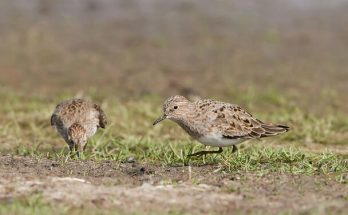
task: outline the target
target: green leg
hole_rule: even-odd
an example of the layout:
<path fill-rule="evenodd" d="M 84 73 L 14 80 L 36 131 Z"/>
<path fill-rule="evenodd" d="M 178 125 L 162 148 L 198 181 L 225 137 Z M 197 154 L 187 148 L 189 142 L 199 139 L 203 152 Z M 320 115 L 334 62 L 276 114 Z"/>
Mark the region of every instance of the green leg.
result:
<path fill-rule="evenodd" d="M 238 151 L 238 150 L 237 146 L 233 145 L 232 153 L 234 153 Z"/>
<path fill-rule="evenodd" d="M 219 150 L 215 151 L 200 151 L 193 154 L 189 154 L 188 157 L 196 156 L 200 156 L 208 154 L 216 154 L 214 153 L 218 154 L 223 152 L 223 151 L 222 147 L 219 147 Z"/>

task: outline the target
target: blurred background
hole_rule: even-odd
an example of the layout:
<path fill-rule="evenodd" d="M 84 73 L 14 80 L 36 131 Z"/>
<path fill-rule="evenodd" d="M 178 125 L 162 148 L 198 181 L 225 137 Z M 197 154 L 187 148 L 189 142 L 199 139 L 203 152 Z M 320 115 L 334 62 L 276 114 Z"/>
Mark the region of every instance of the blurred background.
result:
<path fill-rule="evenodd" d="M 66 0 L 1 0 L 0 5 L 0 75 L 1 93 L 18 92 L 25 95 L 51 97 L 64 93 L 73 95 L 94 93 L 103 98 L 114 97 L 122 99 L 132 99 L 147 96 L 156 96 L 162 98 L 175 94 L 193 94 L 234 102 L 235 97 L 251 96 L 266 92 L 272 96 L 283 95 L 286 102 L 311 111 L 318 111 L 330 109 L 348 111 L 348 0 L 289 0 L 285 1 L 269 0 L 220 0 L 216 1 L 206 0 L 195 1 L 191 0 Z"/>

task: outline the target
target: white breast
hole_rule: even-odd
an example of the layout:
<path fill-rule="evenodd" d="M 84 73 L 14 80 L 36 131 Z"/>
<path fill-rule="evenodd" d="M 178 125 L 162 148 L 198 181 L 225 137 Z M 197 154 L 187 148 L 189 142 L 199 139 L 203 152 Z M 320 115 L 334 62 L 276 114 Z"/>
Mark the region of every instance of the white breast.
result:
<path fill-rule="evenodd" d="M 240 143 L 246 140 L 247 139 L 238 138 L 240 139 L 231 139 L 223 138 L 221 134 L 211 133 L 203 137 L 196 139 L 200 142 L 205 145 L 210 146 L 223 147 L 232 146 Z"/>

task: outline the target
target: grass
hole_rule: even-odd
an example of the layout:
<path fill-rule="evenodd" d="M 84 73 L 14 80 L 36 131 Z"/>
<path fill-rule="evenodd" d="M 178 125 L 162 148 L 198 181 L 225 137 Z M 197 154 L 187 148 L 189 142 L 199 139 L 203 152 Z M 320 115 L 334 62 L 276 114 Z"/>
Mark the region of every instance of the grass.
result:
<path fill-rule="evenodd" d="M 71 8 L 65 12 L 67 19 L 56 19 L 55 14 L 59 14 L 66 7 L 56 7 L 48 1 L 39 1 L 38 11 L 32 12 L 14 3 L 12 13 L 4 13 L 4 21 L 1 25 L 0 78 L 0 154 L 10 153 L 16 155 L 44 157 L 62 162 L 78 160 L 71 157 L 63 140 L 50 126 L 49 116 L 57 103 L 81 93 L 100 103 L 107 114 L 110 122 L 106 130 L 102 130 L 89 142 L 87 150 L 80 159 L 97 161 L 111 160 L 117 163 L 125 162 L 129 157 L 134 157 L 137 161 L 159 166 L 214 165 L 216 171 L 227 172 L 246 171 L 264 175 L 270 172 L 298 174 L 325 174 L 342 183 L 348 183 L 347 167 L 348 153 L 347 147 L 348 135 L 347 96 L 346 71 L 347 65 L 347 33 L 342 16 L 346 14 L 344 8 L 318 4 L 320 9 L 314 7 L 310 17 L 307 9 L 291 14 L 292 9 L 288 5 L 269 3 L 261 10 L 253 5 L 216 3 L 214 7 L 204 3 L 193 4 L 179 1 L 166 6 L 156 2 L 153 8 L 161 8 L 153 13 L 139 12 L 138 4 L 116 4 L 127 14 L 132 14 L 131 19 L 115 14 L 107 15 L 113 9 L 104 10 L 105 5 L 93 2 L 95 9 L 91 11 Z M 204 96 L 240 104 L 262 120 L 287 124 L 292 128 L 288 134 L 262 140 L 243 143 L 237 153 L 232 154 L 229 148 L 222 154 L 188 160 L 186 155 L 205 148 L 190 138 L 173 122 L 164 122 L 155 127 L 150 124 L 160 113 L 164 95 L 178 94 L 186 90 L 197 92 Z M 88 210 L 52 207 L 36 196 L 0 206 L 0 213 L 20 214 L 109 213 L 98 209 L 92 212 Z M 45 22 L 33 21 L 41 17 L 45 16 Z M 162 19 L 157 18 L 164 14 L 174 14 Z M 3 8 L 8 9 L 6 2 Z M 302 24 L 298 25 L 299 18 Z"/>
<path fill-rule="evenodd" d="M 231 93 L 234 101 L 248 107 L 249 111 L 262 120 L 290 125 L 291 129 L 287 134 L 265 139 L 249 141 L 241 144 L 238 151 L 234 154 L 230 148 L 226 148 L 222 154 L 188 159 L 187 155 L 194 152 L 205 149 L 203 145 L 193 140 L 173 122 L 165 121 L 153 127 L 152 123 L 161 113 L 163 98 L 149 95 L 135 99 L 120 100 L 111 97 L 98 95 L 93 89 L 87 93 L 91 99 L 101 104 L 108 117 L 109 124 L 106 129 L 100 130 L 89 142 L 86 150 L 80 159 L 70 155 L 66 143 L 50 125 L 50 116 L 57 103 L 74 96 L 68 93 L 59 94 L 53 99 L 45 95 L 31 96 L 14 91 L 10 92 L 4 88 L 0 88 L 0 97 L 5 102 L 0 107 L 0 153 L 9 153 L 18 155 L 52 159 L 67 165 L 75 160 L 107 161 L 113 161 L 117 166 L 132 157 L 138 162 L 158 166 L 189 166 L 214 165 L 214 173 L 221 172 L 228 174 L 239 172 L 251 172 L 264 177 L 269 173 L 281 173 L 297 175 L 325 175 L 343 184 L 348 184 L 348 152 L 345 148 L 348 138 L 348 118 L 345 114 L 335 111 L 328 110 L 322 115 L 318 115 L 304 111 L 291 102 L 288 97 L 280 95 L 276 90 L 270 90 L 266 92 L 259 92 L 251 88 L 242 93 L 250 96 L 241 96 Z M 98 208 L 90 209 L 65 207 L 64 205 L 54 207 L 41 201 L 39 197 L 20 200 L 7 204 L 0 204 L 0 213 L 21 214 L 117 214 L 117 212 Z M 169 181 L 163 183 L 174 183 Z"/>
<path fill-rule="evenodd" d="M 172 122 L 165 122 L 153 127 L 152 122 L 161 112 L 161 99 L 153 96 L 148 96 L 136 101 L 123 101 L 112 99 L 104 99 L 90 93 L 93 100 L 100 101 L 108 116 L 109 124 L 107 128 L 98 132 L 96 136 L 90 140 L 86 151 L 80 159 L 85 160 L 112 160 L 118 162 L 124 162 L 130 157 L 134 157 L 137 161 L 156 165 L 175 166 L 212 164 L 217 165 L 217 171 L 254 171 L 264 174 L 268 172 L 283 172 L 297 174 L 314 174 L 321 173 L 334 175 L 341 183 L 348 183 L 345 175 L 348 170 L 348 153 L 342 148 L 346 143 L 348 135 L 348 117 L 339 113 L 322 116 L 306 113 L 293 105 L 286 103 L 287 98 L 278 94 L 274 90 L 254 95 L 252 97 L 234 98 L 253 107 L 253 100 L 260 97 L 266 99 L 270 108 L 277 106 L 280 111 L 268 113 L 259 111 L 256 107 L 252 112 L 261 119 L 290 125 L 291 129 L 289 133 L 276 137 L 266 139 L 251 141 L 241 144 L 240 149 L 237 153 L 232 154 L 231 149 L 226 148 L 222 154 L 188 159 L 187 155 L 200 150 L 205 150 L 204 146 L 193 140 Z M 66 161 L 73 159 L 69 154 L 66 144 L 49 124 L 49 116 L 57 103 L 68 96 L 62 95 L 53 100 L 45 97 L 34 97 L 28 98 L 20 94 L 6 94 L 3 90 L 0 95 L 9 102 L 0 107 L 0 117 L 2 124 L 0 131 L 1 151 L 27 156 L 37 156 Z M 334 150 L 341 147 L 342 151 Z"/>
<path fill-rule="evenodd" d="M 80 158 L 70 154 L 66 148 L 58 152 L 50 152 L 44 153 L 33 150 L 24 150 L 19 152 L 20 155 L 25 155 L 42 157 L 57 160 L 63 163 L 77 159 L 80 160 L 92 160 L 96 161 L 109 160 L 117 162 L 127 162 L 129 157 L 134 157 L 138 162 L 156 165 L 172 166 L 201 165 L 216 165 L 216 171 L 223 171 L 228 173 L 235 172 L 255 172 L 261 175 L 264 175 L 270 172 L 298 174 L 323 174 L 335 177 L 337 181 L 344 183 L 348 183 L 347 173 L 348 171 L 348 162 L 347 155 L 340 155 L 327 151 L 320 153 L 307 152 L 297 148 L 288 147 L 254 146 L 250 146 L 236 153 L 232 153 L 230 149 L 226 149 L 222 154 L 216 155 L 209 155 L 205 157 L 197 157 L 189 159 L 187 155 L 193 152 L 205 149 L 199 144 L 195 144 L 188 142 L 184 142 L 168 143 L 169 147 L 164 147 L 164 143 L 155 143 L 150 140 L 142 140 L 129 143 L 125 142 L 117 142 L 112 146 L 100 146 L 94 153 L 88 149 Z"/>

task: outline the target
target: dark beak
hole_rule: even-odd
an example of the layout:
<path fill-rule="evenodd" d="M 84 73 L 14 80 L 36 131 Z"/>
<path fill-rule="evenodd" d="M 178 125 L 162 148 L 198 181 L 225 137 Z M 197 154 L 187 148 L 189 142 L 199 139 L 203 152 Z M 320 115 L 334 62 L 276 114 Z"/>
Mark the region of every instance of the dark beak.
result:
<path fill-rule="evenodd" d="M 160 117 L 155 121 L 154 121 L 153 125 L 155 125 L 162 121 L 163 120 L 167 118 L 167 117 L 168 116 L 164 115 Z"/>

